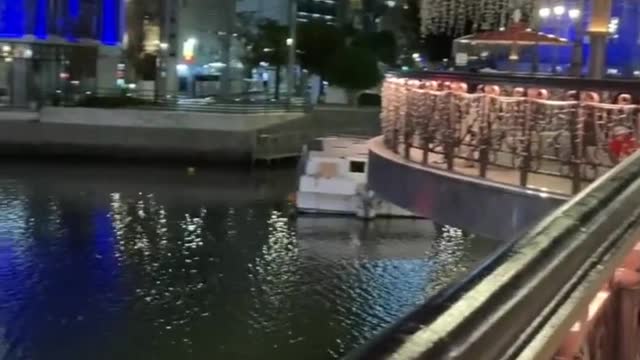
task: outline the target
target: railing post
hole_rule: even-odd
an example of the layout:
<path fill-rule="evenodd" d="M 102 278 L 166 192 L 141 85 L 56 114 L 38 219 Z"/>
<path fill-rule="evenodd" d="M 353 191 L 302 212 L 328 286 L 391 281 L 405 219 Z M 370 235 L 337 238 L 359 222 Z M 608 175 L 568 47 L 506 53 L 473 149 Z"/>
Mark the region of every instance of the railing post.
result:
<path fill-rule="evenodd" d="M 452 93 L 447 93 L 445 96 L 445 101 L 447 101 L 447 123 L 445 135 L 444 148 L 445 157 L 446 161 L 447 169 L 451 171 L 454 169 L 454 155 L 455 150 L 454 129 L 452 122 L 455 104 L 454 101 L 455 100 Z"/>
<path fill-rule="evenodd" d="M 403 143 L 404 145 L 403 150 L 405 159 L 410 159 L 410 155 L 412 142 L 412 136 L 413 132 L 412 127 L 413 120 L 412 117 L 414 116 L 413 111 L 408 105 L 411 105 L 410 92 L 407 92 L 407 108 L 404 119 L 403 134 Z"/>
<path fill-rule="evenodd" d="M 426 121 L 423 121 L 422 126 L 422 135 L 423 139 L 422 140 L 423 156 L 422 161 L 423 165 L 429 165 L 429 155 L 431 144 L 434 140 L 434 137 L 432 133 L 432 125 L 431 125 L 433 117 L 433 105 L 432 107 L 434 96 L 430 93 L 426 93 L 425 100 L 428 103 L 425 107 L 426 111 L 422 112 L 422 116 L 426 117 Z"/>
<path fill-rule="evenodd" d="M 490 118 L 488 108 L 489 108 L 488 103 L 491 99 L 488 95 L 483 95 L 482 100 L 480 114 L 481 119 L 480 124 L 478 144 L 479 146 L 479 159 L 480 165 L 479 176 L 486 179 L 489 162 L 489 155 L 492 145 L 491 141 L 492 127 L 492 122 Z"/>
<path fill-rule="evenodd" d="M 530 130 L 537 125 L 537 120 L 532 118 L 533 111 L 531 111 L 532 103 L 530 100 L 527 100 L 527 107 L 524 116 L 522 120 L 522 128 L 521 133 L 524 138 L 525 146 L 523 150 L 522 159 L 520 166 L 520 186 L 526 187 L 528 184 L 528 177 L 531 166 L 532 137 L 533 132 Z"/>
<path fill-rule="evenodd" d="M 392 138 L 391 149 L 394 153 L 397 153 L 398 151 L 398 141 L 399 131 L 397 127 L 397 118 L 395 122 L 394 120 L 394 125 Z"/>
<path fill-rule="evenodd" d="M 581 148 L 582 142 L 580 138 L 580 128 L 579 109 L 580 103 L 577 103 L 570 113 L 568 121 L 569 121 L 570 144 L 571 158 L 570 164 L 571 168 L 571 184 L 572 194 L 576 194 L 580 192 L 582 179 L 581 174 L 581 167 L 583 160 Z"/>

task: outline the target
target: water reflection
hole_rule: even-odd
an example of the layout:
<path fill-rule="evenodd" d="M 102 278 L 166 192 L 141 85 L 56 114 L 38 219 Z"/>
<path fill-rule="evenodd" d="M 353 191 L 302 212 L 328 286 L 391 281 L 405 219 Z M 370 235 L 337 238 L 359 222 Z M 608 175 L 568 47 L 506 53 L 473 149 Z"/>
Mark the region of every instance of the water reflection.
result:
<path fill-rule="evenodd" d="M 477 239 L 468 241 L 458 234 L 438 238 L 430 222 L 408 220 L 365 223 L 349 219 L 309 218 L 292 219 L 286 199 L 295 182 L 293 171 L 248 173 L 201 170 L 193 177 L 181 169 L 27 165 L 6 167 L 0 178 L 0 359 L 202 359 L 207 358 L 276 359 L 322 359 L 339 357 L 381 329 L 490 252 L 495 244 Z"/>

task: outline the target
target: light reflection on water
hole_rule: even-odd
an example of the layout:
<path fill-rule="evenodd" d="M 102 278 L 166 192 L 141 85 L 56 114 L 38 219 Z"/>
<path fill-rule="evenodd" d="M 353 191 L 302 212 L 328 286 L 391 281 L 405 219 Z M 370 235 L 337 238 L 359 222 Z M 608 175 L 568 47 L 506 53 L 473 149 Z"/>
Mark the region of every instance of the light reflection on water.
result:
<path fill-rule="evenodd" d="M 287 195 L 294 187 L 294 172 L 286 171 L 250 174 L 230 171 L 201 171 L 190 177 L 181 169 L 95 168 L 32 164 L 6 166 L 0 178 L 0 359 L 316 359 L 335 358 L 354 348 L 492 251 L 496 243 L 457 236 L 437 237 L 429 221 L 382 220 L 367 224 L 352 219 L 308 218 L 291 219 Z"/>

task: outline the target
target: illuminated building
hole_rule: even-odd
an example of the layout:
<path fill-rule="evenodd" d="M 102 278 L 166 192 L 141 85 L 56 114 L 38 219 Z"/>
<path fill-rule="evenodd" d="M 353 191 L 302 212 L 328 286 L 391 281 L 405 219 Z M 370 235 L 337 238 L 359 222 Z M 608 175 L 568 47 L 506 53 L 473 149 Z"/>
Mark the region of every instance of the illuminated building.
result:
<path fill-rule="evenodd" d="M 307 22 L 314 21 L 323 22 L 329 24 L 341 24 L 346 21 L 349 4 L 348 0 L 298 0 L 297 9 L 298 11 L 297 16 L 299 22 Z"/>
<path fill-rule="evenodd" d="M 175 76 L 170 74 L 167 80 L 169 92 L 176 91 L 187 95 L 202 96 L 239 92 L 242 88 L 244 75 L 240 59 L 242 46 L 236 32 L 236 0 L 190 0 L 176 7 L 170 17 L 175 19 L 174 31 L 169 32 L 168 39 L 171 55 L 176 57 L 168 61 L 167 68 L 167 74 L 175 69 Z M 175 61 L 175 66 L 170 62 Z"/>
<path fill-rule="evenodd" d="M 609 22 L 606 31 L 606 37 L 604 73 L 610 76 L 640 76 L 640 2 L 633 0 L 613 0 L 612 4 Z M 576 1 L 569 2 L 565 5 L 556 5 L 556 7 L 564 6 L 567 10 L 561 15 L 554 14 L 553 8 L 548 17 L 540 19 L 540 29 L 545 32 L 549 32 L 578 44 L 582 42 L 584 73 L 592 53 L 593 37 L 589 35 L 590 23 L 592 15 L 593 0 L 587 0 L 583 11 L 574 13 L 575 19 L 570 18 L 570 13 Z M 573 47 L 554 49 L 546 47 L 541 49 L 540 56 L 542 63 L 558 65 L 563 72 L 571 61 Z"/>
<path fill-rule="evenodd" d="M 120 53 L 119 45 L 122 37 L 122 0 L 0 0 L 0 92 L 5 93 L 11 104 L 19 106 L 27 105 L 32 101 L 45 101 L 57 92 L 88 90 L 115 87 Z"/>
<path fill-rule="evenodd" d="M 286 24 L 288 23 L 290 0 L 238 0 L 236 10 L 239 14 L 243 13 L 248 14 L 246 13 L 252 14 L 254 18 L 258 20 L 263 19 L 268 19 L 276 21 L 281 24 Z"/>

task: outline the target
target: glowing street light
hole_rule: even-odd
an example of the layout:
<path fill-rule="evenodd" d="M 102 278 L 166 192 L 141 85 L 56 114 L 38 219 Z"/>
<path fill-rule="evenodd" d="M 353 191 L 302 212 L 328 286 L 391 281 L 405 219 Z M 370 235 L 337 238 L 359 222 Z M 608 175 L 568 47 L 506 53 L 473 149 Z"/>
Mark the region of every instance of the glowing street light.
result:
<path fill-rule="evenodd" d="M 580 9 L 570 9 L 568 13 L 570 19 L 574 20 L 578 19 L 581 15 L 581 13 Z"/>
<path fill-rule="evenodd" d="M 544 19 L 548 18 L 551 14 L 551 9 L 546 7 L 544 8 L 540 8 L 539 11 L 539 16 Z"/>
<path fill-rule="evenodd" d="M 557 16 L 562 16 L 566 12 L 566 8 L 564 6 L 560 5 L 553 7 L 553 13 Z"/>

